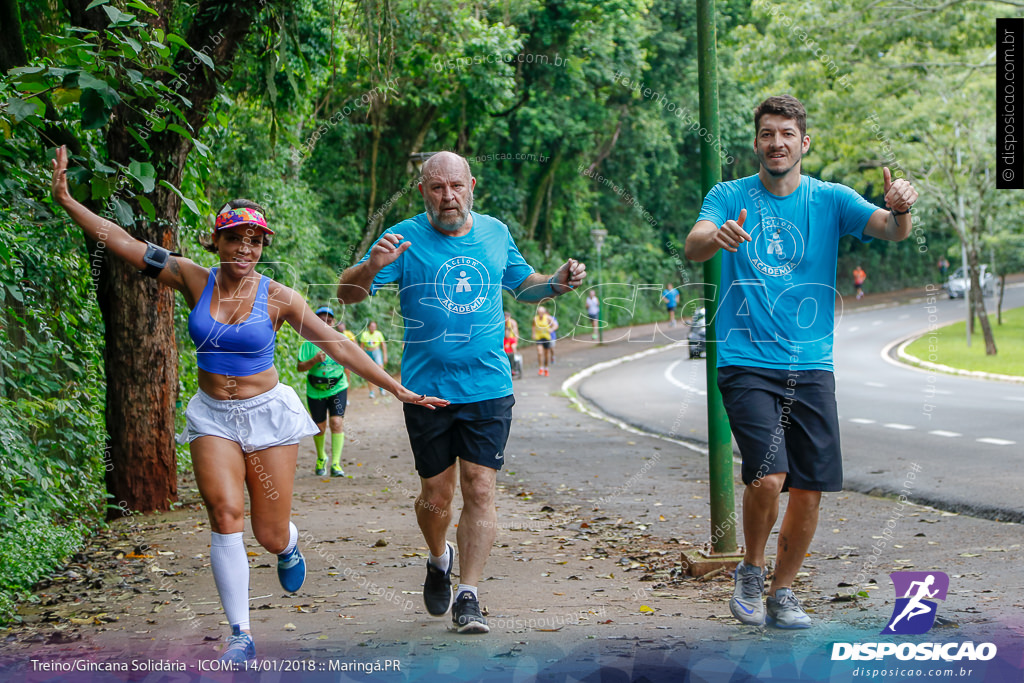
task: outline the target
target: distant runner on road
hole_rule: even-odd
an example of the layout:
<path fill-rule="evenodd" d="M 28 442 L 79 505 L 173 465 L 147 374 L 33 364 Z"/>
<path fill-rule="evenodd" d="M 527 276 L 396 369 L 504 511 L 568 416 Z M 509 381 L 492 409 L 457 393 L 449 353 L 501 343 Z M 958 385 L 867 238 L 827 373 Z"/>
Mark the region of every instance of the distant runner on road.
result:
<path fill-rule="evenodd" d="M 551 363 L 553 339 L 556 326 L 554 319 L 544 306 L 538 306 L 531 325 L 532 337 L 537 349 L 538 365 L 538 375 L 547 376 L 549 372 L 548 367 Z"/>
<path fill-rule="evenodd" d="M 863 268 L 859 265 L 852 271 L 853 281 L 855 291 L 856 299 L 859 300 L 864 296 L 863 289 L 863 285 L 866 280 L 867 275 Z"/>
<path fill-rule="evenodd" d="M 742 458 L 744 558 L 736 570 L 731 612 L 742 624 L 768 624 L 783 628 L 807 628 L 812 624 L 791 588 L 814 534 L 822 491 L 841 491 L 843 478 L 832 360 L 832 344 L 838 240 L 847 234 L 867 242 L 872 238 L 903 241 L 912 230 L 911 208 L 919 195 L 907 180 L 892 180 L 888 167 L 883 170 L 885 209 L 878 209 L 850 188 L 801 175 L 801 160 L 810 148 L 804 105 L 786 94 L 766 99 L 754 110 L 754 151 L 761 167 L 756 175 L 716 185 L 707 195 L 697 220 L 686 240 L 685 253 L 691 261 L 707 261 L 722 249 L 721 299 L 718 312 L 718 383 Z M 777 518 L 780 493 L 789 490 L 789 501 L 779 533 L 775 572 L 766 606 L 763 601 L 766 545 Z"/>
<path fill-rule="evenodd" d="M 388 362 L 386 341 L 384 335 L 377 328 L 377 322 L 370 320 L 366 329 L 358 335 L 358 340 L 360 345 L 379 367 L 385 367 Z M 372 400 L 374 396 L 374 385 L 370 383 L 369 396 Z M 380 393 L 381 397 L 385 396 L 381 388 Z"/>
<path fill-rule="evenodd" d="M 580 285 L 585 276 L 585 265 L 570 258 L 550 276 L 535 273 L 519 252 L 506 225 L 492 217 L 472 211 L 475 180 L 465 157 L 443 151 L 428 158 L 421 170 L 419 190 L 424 199 L 425 212 L 387 229 L 360 262 L 341 273 L 337 297 L 344 303 L 357 303 L 386 283 L 399 283 L 401 311 L 407 321 L 402 365 L 402 381 L 424 391 L 435 387 L 453 402 L 441 411 L 405 410 L 405 419 L 422 491 L 415 505 L 416 518 L 429 548 L 423 595 L 428 614 L 442 617 L 451 609 L 453 625 L 461 633 L 485 633 L 490 630 L 479 606 L 478 587 L 496 535 L 495 487 L 497 471 L 502 467 L 514 401 L 509 363 L 503 351 L 502 289 L 511 291 L 519 301 L 536 302 L 565 294 Z M 456 531 L 460 562 L 460 584 L 453 594 L 450 580 L 456 551 L 446 539 L 456 485 L 460 483 L 464 504 Z"/>
<path fill-rule="evenodd" d="M 669 316 L 669 323 L 670 327 L 676 327 L 675 313 L 680 295 L 678 290 L 670 283 L 666 283 L 661 295 L 660 301 L 665 303 L 667 312 Z"/>

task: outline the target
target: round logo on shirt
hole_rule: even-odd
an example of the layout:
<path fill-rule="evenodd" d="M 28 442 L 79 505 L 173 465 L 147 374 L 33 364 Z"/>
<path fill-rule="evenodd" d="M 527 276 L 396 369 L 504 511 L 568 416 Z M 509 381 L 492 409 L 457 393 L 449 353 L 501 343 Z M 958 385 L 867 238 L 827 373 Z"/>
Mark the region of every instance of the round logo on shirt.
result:
<path fill-rule="evenodd" d="M 762 273 L 771 277 L 780 277 L 791 273 L 800 263 L 804 255 L 805 247 L 802 234 L 791 222 L 776 216 L 763 216 L 761 221 L 751 234 L 751 241 L 746 251 L 753 266 Z"/>
<path fill-rule="evenodd" d="M 441 304 L 451 312 L 459 314 L 473 313 L 486 303 L 490 284 L 488 272 L 481 262 L 469 257 L 455 257 L 444 263 L 440 268 L 435 279 L 436 294 Z"/>

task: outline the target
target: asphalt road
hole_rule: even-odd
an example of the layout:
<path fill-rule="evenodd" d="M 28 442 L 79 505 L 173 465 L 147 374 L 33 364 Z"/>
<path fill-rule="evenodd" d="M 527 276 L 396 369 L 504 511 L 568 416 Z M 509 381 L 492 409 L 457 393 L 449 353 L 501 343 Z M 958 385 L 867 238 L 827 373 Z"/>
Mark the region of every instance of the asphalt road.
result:
<path fill-rule="evenodd" d="M 885 358 L 883 352 L 893 341 L 964 317 L 964 301 L 950 301 L 940 290 L 933 301 L 922 300 L 896 307 L 837 313 L 835 367 L 847 490 L 887 493 L 909 492 L 911 499 L 941 508 L 1004 521 L 1024 521 L 1024 470 L 1020 467 L 1024 448 L 1024 384 L 981 380 L 913 369 Z M 645 430 L 702 445 L 707 445 L 705 360 L 688 360 L 685 345 L 602 369 L 578 384 L 579 394 L 606 414 Z M 1003 310 L 1024 305 L 1024 285 L 1008 286 Z M 679 327 L 677 337 L 684 338 L 686 327 Z M 695 451 L 689 456 L 696 460 L 705 457 Z M 906 475 L 916 469 L 913 480 Z M 983 343 L 978 334 L 973 343 Z"/>

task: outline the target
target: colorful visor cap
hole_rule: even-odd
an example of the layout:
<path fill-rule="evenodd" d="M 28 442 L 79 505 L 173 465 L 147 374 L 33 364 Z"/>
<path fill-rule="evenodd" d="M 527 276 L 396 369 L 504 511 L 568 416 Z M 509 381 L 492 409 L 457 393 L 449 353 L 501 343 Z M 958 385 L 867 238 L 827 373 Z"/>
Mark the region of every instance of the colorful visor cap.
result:
<path fill-rule="evenodd" d="M 215 220 L 215 230 L 217 231 L 247 224 L 256 226 L 262 229 L 263 233 L 274 235 L 274 231 L 267 227 L 267 223 L 263 215 L 257 210 L 246 208 L 239 208 L 228 210 L 218 214 Z"/>

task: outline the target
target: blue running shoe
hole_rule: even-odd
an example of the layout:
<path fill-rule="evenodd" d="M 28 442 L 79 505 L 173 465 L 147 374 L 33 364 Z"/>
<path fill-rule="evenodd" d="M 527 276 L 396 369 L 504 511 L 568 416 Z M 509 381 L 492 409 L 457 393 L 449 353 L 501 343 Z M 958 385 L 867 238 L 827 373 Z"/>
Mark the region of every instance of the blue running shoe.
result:
<path fill-rule="evenodd" d="M 278 576 L 281 586 L 288 592 L 293 593 L 300 589 L 304 582 L 306 575 L 306 564 L 304 558 L 297 545 L 288 555 L 278 555 L 279 559 L 277 569 Z"/>
<path fill-rule="evenodd" d="M 225 662 L 231 662 L 237 665 L 243 665 L 247 662 L 255 659 L 255 650 L 254 643 L 250 635 L 240 630 L 239 625 L 232 625 L 232 635 L 227 639 L 225 649 L 218 660 Z"/>
<path fill-rule="evenodd" d="M 741 561 L 734 572 L 735 583 L 733 597 L 729 600 L 730 611 L 737 620 L 746 625 L 761 626 L 765 621 L 765 609 L 763 600 L 764 584 L 764 570 L 756 566 L 748 565 Z"/>

